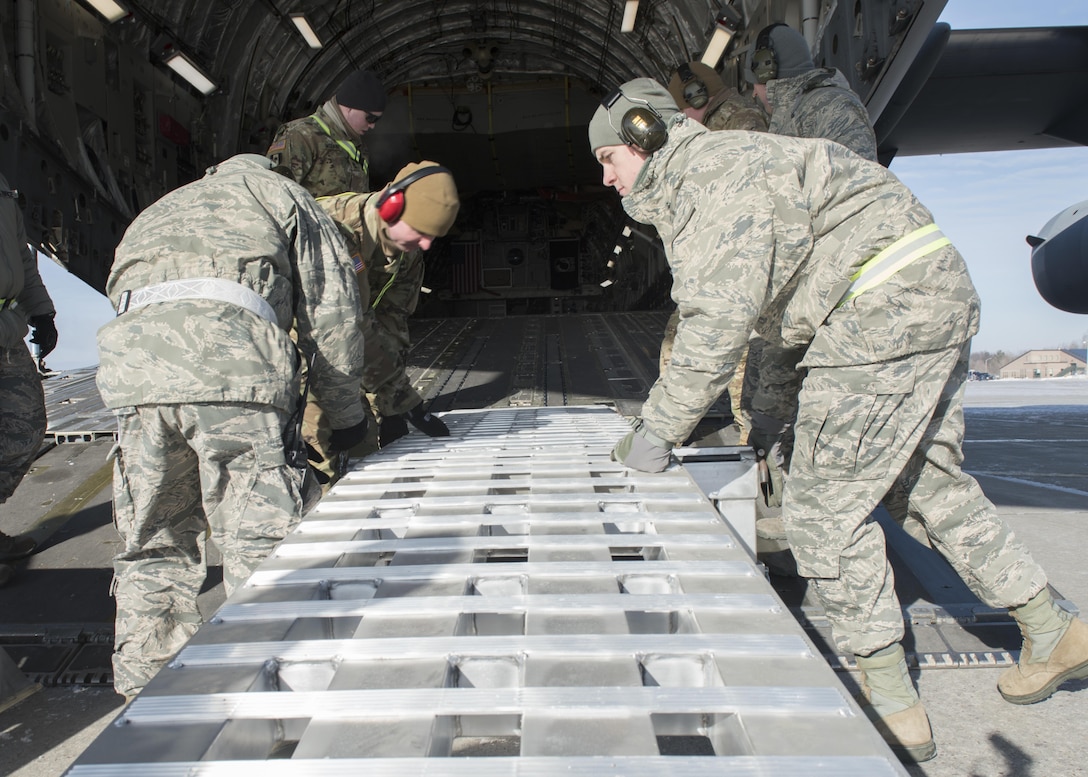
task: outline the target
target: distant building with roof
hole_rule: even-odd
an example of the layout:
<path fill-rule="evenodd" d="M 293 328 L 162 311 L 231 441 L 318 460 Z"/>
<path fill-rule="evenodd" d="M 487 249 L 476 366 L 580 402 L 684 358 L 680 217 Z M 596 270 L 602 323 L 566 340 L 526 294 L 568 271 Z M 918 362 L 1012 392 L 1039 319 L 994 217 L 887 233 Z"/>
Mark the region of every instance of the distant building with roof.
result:
<path fill-rule="evenodd" d="M 1037 378 L 1060 377 L 1078 374 L 1085 374 L 1088 369 L 1088 349 L 1047 349 L 1031 350 L 1023 354 L 1002 367 L 999 372 L 1000 378 Z"/>

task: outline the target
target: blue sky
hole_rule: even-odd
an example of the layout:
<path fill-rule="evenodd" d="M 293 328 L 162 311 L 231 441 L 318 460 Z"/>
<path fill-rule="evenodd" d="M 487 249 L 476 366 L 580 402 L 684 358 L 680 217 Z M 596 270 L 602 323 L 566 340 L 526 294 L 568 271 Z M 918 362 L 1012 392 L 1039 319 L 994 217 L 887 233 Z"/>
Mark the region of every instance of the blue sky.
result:
<path fill-rule="evenodd" d="M 1005 351 L 1014 356 L 1035 348 L 1062 347 L 1088 339 L 1088 316 L 1065 313 L 1048 305 L 1036 292 L 1030 268 L 1030 251 L 1024 236 L 1038 233 L 1048 220 L 1066 208 L 1088 199 L 1088 147 L 897 158 L 889 167 L 934 214 L 934 219 L 965 257 L 982 302 L 981 332 L 973 340 L 973 351 Z M 1088 4 L 1082 0 L 1053 0 L 1031 4 L 1029 11 L 1021 0 L 949 0 L 941 19 L 955 30 L 1003 27 L 1088 25 Z"/>
<path fill-rule="evenodd" d="M 1005 351 L 1015 355 L 1034 348 L 1061 347 L 1088 339 L 1088 316 L 1069 314 L 1053 309 L 1037 295 L 1030 271 L 1030 251 L 1024 239 L 1027 234 L 1036 234 L 1052 216 L 1069 206 L 1088 199 L 1088 147 L 1026 151 L 897 158 L 890 169 L 913 190 L 964 255 L 983 303 L 982 326 L 972 345 L 975 351 Z M 113 315 L 107 300 L 44 256 L 38 264 L 58 310 L 59 345 L 45 362 L 55 371 L 96 365 L 95 331 Z M 1028 12 L 1022 0 L 949 0 L 941 19 L 957 29 L 1029 26 L 1088 25 L 1088 4 L 1082 0 L 1053 0 L 1033 4 Z"/>

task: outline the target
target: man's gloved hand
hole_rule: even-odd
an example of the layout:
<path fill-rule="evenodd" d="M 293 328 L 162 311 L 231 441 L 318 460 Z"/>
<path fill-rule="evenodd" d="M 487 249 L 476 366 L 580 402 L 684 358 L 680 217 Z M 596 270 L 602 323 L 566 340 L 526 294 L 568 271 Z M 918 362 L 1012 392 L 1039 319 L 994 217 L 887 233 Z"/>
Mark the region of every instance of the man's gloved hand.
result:
<path fill-rule="evenodd" d="M 379 424 L 378 435 L 378 442 L 379 448 L 383 448 L 389 445 L 396 440 L 408 434 L 408 427 L 407 423 L 402 415 L 391 415 L 384 416 Z"/>
<path fill-rule="evenodd" d="M 635 429 L 626 435 L 615 447 L 611 453 L 611 460 L 620 462 L 628 467 L 642 471 L 655 473 L 663 471 L 669 465 L 671 457 L 671 449 L 657 445 L 640 433 L 641 422 L 637 423 Z"/>
<path fill-rule="evenodd" d="M 404 417 L 417 429 L 432 437 L 440 437 L 449 436 L 449 430 L 447 426 L 441 419 L 426 411 L 422 402 L 404 414 Z"/>
<path fill-rule="evenodd" d="M 54 350 L 58 341 L 58 333 L 54 321 L 54 315 L 43 314 L 30 317 L 29 322 L 34 331 L 29 341 L 39 346 L 39 352 L 38 359 L 43 358 Z"/>
<path fill-rule="evenodd" d="M 368 427 L 368 422 L 365 417 L 361 422 L 351 427 L 343 429 L 333 429 L 329 436 L 329 447 L 335 451 L 345 451 L 349 450 L 361 442 L 365 439 Z"/>
<path fill-rule="evenodd" d="M 787 466 L 783 452 L 781 440 L 790 424 L 758 412 L 752 412 L 752 426 L 748 440 L 756 455 L 759 472 L 760 487 L 767 507 L 781 507 L 782 497 Z"/>

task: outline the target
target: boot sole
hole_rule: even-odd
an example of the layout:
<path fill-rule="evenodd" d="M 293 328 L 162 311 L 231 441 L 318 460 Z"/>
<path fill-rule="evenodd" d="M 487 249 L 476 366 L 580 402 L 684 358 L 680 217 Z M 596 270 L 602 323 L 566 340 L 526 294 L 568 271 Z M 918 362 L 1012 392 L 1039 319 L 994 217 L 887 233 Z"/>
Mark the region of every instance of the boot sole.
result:
<path fill-rule="evenodd" d="M 909 765 L 928 761 L 934 758 L 937 750 L 935 741 L 931 740 L 923 744 L 910 747 L 905 747 L 898 745 L 889 745 L 893 753 L 902 763 Z"/>
<path fill-rule="evenodd" d="M 1033 693 L 1021 696 L 1012 696 L 1007 694 L 999 688 L 999 692 L 1006 701 L 1019 705 L 1027 705 L 1042 701 L 1053 695 L 1060 686 L 1066 682 L 1071 680 L 1088 679 L 1088 661 L 1087 661 L 1059 675 L 1037 691 Z"/>

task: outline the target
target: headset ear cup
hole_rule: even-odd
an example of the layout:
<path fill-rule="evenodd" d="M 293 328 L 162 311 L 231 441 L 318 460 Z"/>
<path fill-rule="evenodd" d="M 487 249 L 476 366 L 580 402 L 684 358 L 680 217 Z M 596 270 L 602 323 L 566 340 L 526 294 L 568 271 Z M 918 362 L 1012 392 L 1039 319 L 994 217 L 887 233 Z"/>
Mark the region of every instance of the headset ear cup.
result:
<path fill-rule="evenodd" d="M 764 48 L 755 51 L 752 57 L 752 71 L 756 79 L 757 83 L 764 84 L 771 80 L 775 79 L 777 75 L 777 65 L 773 51 L 769 49 Z"/>
<path fill-rule="evenodd" d="M 625 113 L 621 122 L 621 139 L 647 153 L 653 153 L 664 145 L 667 139 L 667 127 L 661 117 L 651 109 L 635 107 Z"/>
<path fill-rule="evenodd" d="M 394 223 L 403 215 L 405 200 L 405 194 L 403 190 L 399 190 L 381 197 L 377 205 L 378 212 L 383 221 L 390 225 Z"/>
<path fill-rule="evenodd" d="M 684 97 L 687 103 L 693 108 L 698 109 L 704 107 L 709 101 L 709 92 L 707 86 L 700 80 L 696 79 L 685 84 L 683 91 Z"/>

